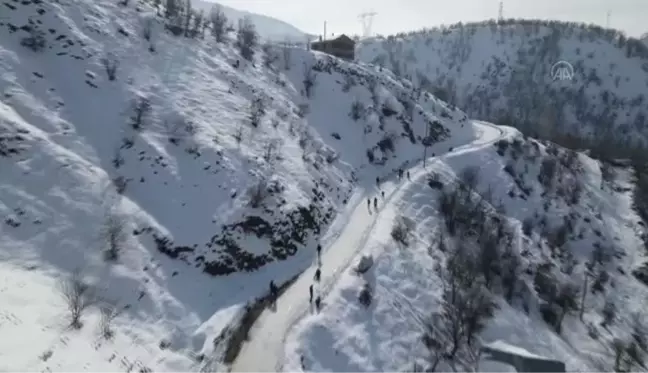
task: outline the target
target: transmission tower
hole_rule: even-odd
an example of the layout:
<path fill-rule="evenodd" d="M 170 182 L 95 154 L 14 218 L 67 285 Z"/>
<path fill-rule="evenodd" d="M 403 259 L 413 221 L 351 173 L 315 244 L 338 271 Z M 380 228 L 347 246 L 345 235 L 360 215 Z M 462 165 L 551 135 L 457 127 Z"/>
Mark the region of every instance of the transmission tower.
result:
<path fill-rule="evenodd" d="M 606 28 L 610 29 L 610 21 L 611 11 L 609 10 L 607 11 L 606 20 Z"/>
<path fill-rule="evenodd" d="M 500 22 L 504 20 L 503 13 L 503 1 L 500 1 L 499 3 L 498 20 Z"/>
<path fill-rule="evenodd" d="M 370 12 L 361 13 L 358 18 L 360 19 L 362 24 L 363 30 L 363 37 L 367 37 L 371 36 L 371 29 L 373 21 L 373 17 L 378 14 L 377 13 L 372 11 Z"/>

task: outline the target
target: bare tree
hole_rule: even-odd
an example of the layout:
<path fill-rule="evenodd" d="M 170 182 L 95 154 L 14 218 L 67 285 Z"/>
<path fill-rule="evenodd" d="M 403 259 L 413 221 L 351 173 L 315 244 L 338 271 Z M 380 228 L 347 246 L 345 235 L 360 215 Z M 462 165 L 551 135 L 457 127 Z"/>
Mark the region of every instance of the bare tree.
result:
<path fill-rule="evenodd" d="M 211 28 L 211 33 L 217 42 L 223 42 L 225 39 L 226 31 L 228 20 L 224 13 L 219 5 L 215 5 L 217 6 L 212 7 L 210 14 Z"/>
<path fill-rule="evenodd" d="M 276 51 L 271 43 L 267 42 L 262 47 L 263 53 L 264 51 L 263 58 L 263 63 L 265 67 L 271 68 L 275 62 L 279 59 L 279 57 Z"/>
<path fill-rule="evenodd" d="M 276 157 L 276 150 L 280 142 L 276 139 L 271 139 L 266 143 L 264 151 L 264 155 L 263 157 L 265 161 L 271 164 L 272 164 L 274 160 Z"/>
<path fill-rule="evenodd" d="M 183 21 L 184 36 L 186 37 L 190 37 L 191 35 L 191 23 L 192 19 L 194 16 L 194 11 L 193 9 L 191 0 L 185 0 L 184 20 Z"/>
<path fill-rule="evenodd" d="M 240 144 L 242 142 L 243 138 L 243 130 L 242 125 L 239 125 L 237 129 L 237 130 L 233 136 L 237 143 L 238 144 Z"/>
<path fill-rule="evenodd" d="M 256 98 L 251 101 L 250 106 L 250 122 L 254 128 L 260 125 L 262 119 L 265 114 L 265 105 L 262 98 Z"/>
<path fill-rule="evenodd" d="M 191 32 L 191 37 L 195 39 L 199 35 L 201 39 L 205 37 L 202 33 L 203 29 L 203 24 L 205 21 L 204 11 L 203 10 L 199 10 L 194 12 L 193 24 Z"/>
<path fill-rule="evenodd" d="M 474 190 L 479 182 L 479 178 L 480 176 L 479 171 L 479 167 L 475 166 L 469 166 L 462 169 L 459 178 L 463 187 L 470 190 Z"/>
<path fill-rule="evenodd" d="M 154 17 L 150 16 L 149 17 L 145 17 L 143 20 L 142 27 L 142 36 L 143 36 L 145 40 L 150 42 L 152 37 L 155 20 Z"/>
<path fill-rule="evenodd" d="M 603 319 L 601 323 L 602 327 L 606 328 L 613 323 L 616 316 L 617 311 L 616 304 L 612 301 L 609 298 L 605 303 L 602 312 Z"/>
<path fill-rule="evenodd" d="M 457 242 L 457 246 L 446 262 L 445 268 L 441 268 L 439 273 L 443 284 L 443 300 L 440 312 L 436 313 L 431 319 L 432 324 L 437 334 L 436 339 L 448 341 L 443 346 L 443 357 L 449 359 L 453 359 L 459 351 L 471 344 L 475 336 L 483 327 L 485 320 L 493 314 L 494 304 L 485 290 L 475 276 L 477 265 L 476 259 L 468 247 L 462 242 Z"/>
<path fill-rule="evenodd" d="M 141 130 L 144 126 L 152 110 L 152 106 L 148 98 L 143 96 L 139 96 L 131 102 L 133 113 L 131 116 L 131 127 L 137 131 Z"/>
<path fill-rule="evenodd" d="M 100 336 L 107 340 L 111 340 L 114 335 L 114 331 L 112 327 L 112 323 L 119 313 L 113 303 L 104 303 L 99 306 L 100 311 L 99 332 Z"/>
<path fill-rule="evenodd" d="M 249 203 L 250 207 L 255 208 L 260 207 L 263 202 L 269 195 L 269 187 L 268 182 L 266 178 L 262 178 L 256 182 L 248 191 Z"/>
<path fill-rule="evenodd" d="M 101 235 L 106 244 L 104 251 L 104 259 L 113 262 L 118 260 L 121 254 L 124 249 L 128 239 L 126 217 L 111 210 L 107 213 Z"/>
<path fill-rule="evenodd" d="M 239 20 L 237 34 L 237 46 L 242 57 L 246 59 L 251 61 L 254 55 L 254 49 L 258 43 L 258 35 L 256 29 L 254 25 L 249 17 L 245 17 Z"/>
<path fill-rule="evenodd" d="M 287 41 L 283 44 L 282 50 L 283 54 L 283 61 L 285 71 L 290 70 L 291 58 L 291 52 L 290 47 Z"/>
<path fill-rule="evenodd" d="M 304 86 L 304 91 L 307 98 L 311 98 L 312 96 L 312 90 L 315 84 L 315 72 L 312 67 L 305 64 L 304 67 L 304 78 L 303 82 Z"/>
<path fill-rule="evenodd" d="M 60 280 L 58 285 L 59 291 L 67 306 L 69 320 L 71 327 L 79 329 L 83 326 L 81 319 L 83 313 L 86 309 L 94 304 L 96 300 L 94 289 L 86 281 L 81 274 L 79 270 L 75 270 L 70 276 Z"/>
<path fill-rule="evenodd" d="M 513 251 L 512 246 L 511 246 L 505 250 L 502 256 L 502 266 L 501 281 L 504 292 L 505 299 L 510 303 L 512 302 L 516 287 L 520 277 L 522 263 L 519 255 Z"/>
<path fill-rule="evenodd" d="M 110 81 L 116 80 L 116 75 L 119 65 L 119 61 L 117 57 L 114 53 L 108 53 L 101 61 L 106 71 L 108 77 Z"/>

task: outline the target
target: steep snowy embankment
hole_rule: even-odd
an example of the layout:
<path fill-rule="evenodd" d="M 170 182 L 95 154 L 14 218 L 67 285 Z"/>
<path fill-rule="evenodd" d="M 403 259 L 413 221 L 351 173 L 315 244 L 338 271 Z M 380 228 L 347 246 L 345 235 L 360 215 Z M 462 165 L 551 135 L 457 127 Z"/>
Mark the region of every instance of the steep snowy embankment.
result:
<path fill-rule="evenodd" d="M 374 178 L 423 155 L 422 139 L 429 130 L 430 152 L 441 153 L 477 138 L 464 114 L 390 76 L 366 67 L 295 49 L 259 51 L 251 63 L 241 58 L 229 34 L 225 43 L 216 43 L 210 35 L 191 37 L 173 36 L 165 29 L 166 21 L 145 3 L 92 0 L 30 1 L 5 3 L 0 20 L 0 210 L 4 218 L 0 231 L 0 331 L 17 337 L 0 341 L 0 365 L 11 370 L 193 370 L 216 358 L 213 341 L 247 301 L 265 293 L 270 279 L 280 283 L 311 265 L 315 247 L 330 226 L 339 227 L 336 216 L 344 212 L 356 187 L 373 183 Z M 70 314 L 61 287 L 75 270 L 82 280 L 74 290 L 82 292 L 81 319 L 70 329 Z"/>

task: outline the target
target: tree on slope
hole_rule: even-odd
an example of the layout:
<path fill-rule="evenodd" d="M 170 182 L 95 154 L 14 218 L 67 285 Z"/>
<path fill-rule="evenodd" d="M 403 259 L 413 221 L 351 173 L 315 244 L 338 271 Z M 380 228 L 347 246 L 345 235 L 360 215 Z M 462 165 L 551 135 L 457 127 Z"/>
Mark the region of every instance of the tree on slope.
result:
<path fill-rule="evenodd" d="M 210 14 L 211 27 L 211 33 L 217 42 L 224 42 L 226 33 L 228 19 L 223 12 L 220 6 L 216 5 L 217 6 L 212 7 Z"/>
<path fill-rule="evenodd" d="M 244 18 L 239 20 L 237 34 L 237 46 L 243 58 L 251 61 L 254 55 L 254 49 L 258 43 L 258 35 L 254 25 L 249 17 Z"/>
<path fill-rule="evenodd" d="M 203 29 L 203 24 L 205 21 L 204 12 L 205 11 L 202 10 L 194 12 L 193 19 L 193 24 L 191 32 L 191 38 L 195 38 L 199 35 L 201 39 L 204 38 Z"/>

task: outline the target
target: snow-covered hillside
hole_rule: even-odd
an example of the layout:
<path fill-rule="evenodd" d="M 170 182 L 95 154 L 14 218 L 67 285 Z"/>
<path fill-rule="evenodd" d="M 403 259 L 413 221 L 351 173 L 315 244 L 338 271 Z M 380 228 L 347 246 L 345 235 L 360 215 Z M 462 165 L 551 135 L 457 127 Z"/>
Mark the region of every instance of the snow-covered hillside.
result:
<path fill-rule="evenodd" d="M 363 204 L 362 187 L 423 155 L 423 142 L 430 144 L 429 153 L 440 154 L 477 138 L 465 114 L 389 74 L 300 49 L 256 49 L 253 62 L 242 59 L 230 34 L 225 43 L 216 43 L 204 28 L 173 37 L 149 4 L 132 1 L 97 0 L 5 1 L 0 20 L 0 209 L 4 219 L 0 229 L 0 334 L 14 337 L 0 339 L 0 366 L 10 370 L 192 370 L 218 360 L 213 342 L 247 302 L 266 293 L 270 280 L 282 283 L 311 265 L 317 243 L 339 225 L 335 220 L 350 202 Z M 72 313 L 80 314 L 80 320 L 70 320 Z"/>
<path fill-rule="evenodd" d="M 477 366 L 475 352 L 479 345 L 466 346 L 464 329 L 452 329 L 453 315 L 464 309 L 448 307 L 447 290 L 452 289 L 451 258 L 458 252 L 460 266 L 469 272 L 467 288 L 478 289 L 496 302 L 492 317 L 487 317 L 479 342 L 503 341 L 542 356 L 565 362 L 568 371 L 625 371 L 620 369 L 641 369 L 646 351 L 648 288 L 629 273 L 646 259 L 640 236 L 643 230 L 639 218 L 632 210 L 630 170 L 602 164 L 582 154 L 527 138 L 511 129 L 508 139 L 497 142 L 494 146 L 433 162 L 424 173 L 411 181 L 403 181 L 402 191 L 383 208 L 365 245 L 357 257 L 373 257 L 373 266 L 363 274 L 350 269 L 343 274 L 334 290 L 325 298 L 320 313 L 314 310 L 291 330 L 287 339 L 284 371 L 426 371 L 438 357 L 451 352 L 453 342 L 451 330 L 457 330 L 461 346 L 454 360 L 454 368 L 441 358 L 436 371 L 493 369 L 492 365 Z"/>
<path fill-rule="evenodd" d="M 629 38 L 615 30 L 608 30 L 593 26 L 553 21 L 511 20 L 499 24 L 494 21 L 463 24 L 370 40 L 359 46 L 357 54 L 360 60 L 384 66 L 400 76 L 407 77 L 417 85 L 436 93 L 441 98 L 458 106 L 472 117 L 515 126 L 528 133 L 552 136 L 557 133 L 583 135 L 595 134 L 597 139 L 606 138 L 605 146 L 612 137 L 626 148 L 628 144 L 646 143 L 648 120 L 648 47 L 637 39 Z M 572 65 L 575 74 L 571 80 L 554 79 L 551 66 L 563 60 Z"/>
<path fill-rule="evenodd" d="M 248 16 L 255 25 L 258 33 L 263 39 L 273 41 L 283 42 L 288 41 L 296 43 L 303 43 L 307 40 L 312 38 L 310 35 L 283 21 L 263 15 L 240 10 L 222 5 L 215 2 L 199 0 L 193 0 L 192 5 L 196 8 L 204 11 L 208 14 L 214 5 L 218 5 L 229 20 L 233 26 L 237 26 L 238 20 Z"/>

